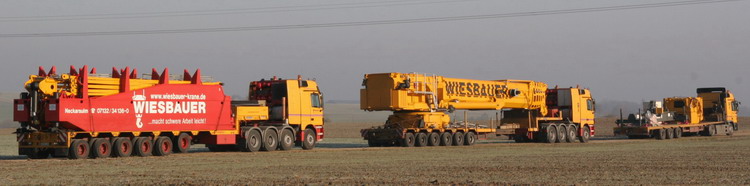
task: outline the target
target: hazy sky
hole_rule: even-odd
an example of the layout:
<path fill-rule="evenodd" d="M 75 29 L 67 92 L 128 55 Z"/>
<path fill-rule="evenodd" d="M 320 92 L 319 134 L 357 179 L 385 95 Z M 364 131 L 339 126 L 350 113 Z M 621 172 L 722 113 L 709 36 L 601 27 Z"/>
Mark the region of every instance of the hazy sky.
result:
<path fill-rule="evenodd" d="M 328 100 L 358 100 L 362 74 L 380 72 L 426 72 L 458 78 L 493 79 L 530 79 L 567 87 L 578 85 L 591 88 L 597 99 L 635 101 L 673 96 L 695 96 L 695 87 L 712 86 L 726 86 L 742 100 L 748 100 L 750 93 L 750 1 L 731 2 L 600 12 L 438 22 L 340 27 L 173 34 L 98 36 L 0 38 L 0 92 L 21 91 L 23 82 L 41 65 L 48 67 L 55 64 L 64 72 L 70 64 L 78 66 L 85 64 L 98 68 L 100 73 L 108 73 L 111 67 L 136 67 L 141 72 L 149 72 L 151 68 L 169 67 L 173 73 L 181 73 L 182 69 L 202 68 L 203 74 L 224 82 L 229 95 L 245 95 L 248 82 L 274 76 L 293 78 L 300 74 L 307 78 L 316 78 Z M 43 33 L 244 27 L 370 21 L 512 13 L 680 1 L 628 0 L 513 1 L 509 0 L 408 0 L 399 1 L 365 0 L 186 1 L 182 0 L 154 1 L 150 0 L 116 1 L 83 0 L 79 1 L 4 1 L 0 7 L 0 34 Z M 183 11 L 192 16 L 174 16 L 180 13 L 163 13 Z"/>

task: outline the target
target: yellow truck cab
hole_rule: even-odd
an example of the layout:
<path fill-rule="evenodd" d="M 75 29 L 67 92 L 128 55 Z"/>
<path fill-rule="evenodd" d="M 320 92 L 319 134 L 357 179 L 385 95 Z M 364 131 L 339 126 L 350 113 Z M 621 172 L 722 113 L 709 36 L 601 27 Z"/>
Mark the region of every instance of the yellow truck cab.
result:
<path fill-rule="evenodd" d="M 618 126 L 614 128 L 615 135 L 625 135 L 631 138 L 647 138 L 652 137 L 658 139 L 666 139 L 679 138 L 685 135 L 695 135 L 712 136 L 721 134 L 732 135 L 734 131 L 738 130 L 738 119 L 737 114 L 740 103 L 735 98 L 733 94 L 723 87 L 697 88 L 697 97 L 676 97 L 666 98 L 662 101 L 652 101 L 648 104 L 644 104 L 644 108 L 637 113 L 631 114 L 626 119 L 622 116 L 617 122 Z"/>

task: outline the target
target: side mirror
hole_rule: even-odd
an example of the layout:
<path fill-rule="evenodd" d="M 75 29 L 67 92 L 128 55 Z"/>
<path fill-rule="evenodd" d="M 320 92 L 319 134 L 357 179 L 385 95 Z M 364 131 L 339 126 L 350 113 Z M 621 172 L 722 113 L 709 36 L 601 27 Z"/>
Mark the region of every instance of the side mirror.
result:
<path fill-rule="evenodd" d="M 592 105 L 593 111 L 596 111 L 596 103 L 595 99 L 592 99 Z"/>
<path fill-rule="evenodd" d="M 410 88 L 410 80 L 407 79 L 406 81 L 405 79 L 403 83 L 399 83 L 397 87 L 397 89 L 406 89 Z"/>
<path fill-rule="evenodd" d="M 324 101 L 323 94 L 319 94 L 320 108 L 323 109 L 324 107 Z"/>

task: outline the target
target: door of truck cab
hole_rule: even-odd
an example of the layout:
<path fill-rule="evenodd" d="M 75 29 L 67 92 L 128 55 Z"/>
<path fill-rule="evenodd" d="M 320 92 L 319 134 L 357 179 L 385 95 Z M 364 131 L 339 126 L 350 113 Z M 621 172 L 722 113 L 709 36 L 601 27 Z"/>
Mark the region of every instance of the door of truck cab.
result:
<path fill-rule="evenodd" d="M 738 122 L 738 108 L 740 104 L 740 103 L 736 101 L 732 93 L 727 93 L 726 96 L 724 103 L 726 105 L 724 105 L 726 116 L 726 120 L 729 121 L 736 123 Z"/>
<path fill-rule="evenodd" d="M 579 122 L 582 124 L 594 124 L 596 106 L 595 105 L 595 101 L 592 97 L 590 91 L 586 89 L 577 89 L 577 91 L 573 91 L 578 93 L 578 102 L 580 106 L 578 108 L 578 114 L 577 112 Z"/>
<path fill-rule="evenodd" d="M 311 92 L 309 97 L 311 101 L 311 124 L 316 125 L 322 125 L 323 123 L 323 99 L 322 95 L 318 92 Z"/>
<path fill-rule="evenodd" d="M 322 96 L 318 90 L 317 86 L 314 82 L 305 80 L 299 80 L 300 97 L 299 97 L 301 106 L 300 107 L 301 124 L 302 123 L 304 128 L 305 126 L 310 124 L 315 125 L 323 125 L 323 103 Z"/>

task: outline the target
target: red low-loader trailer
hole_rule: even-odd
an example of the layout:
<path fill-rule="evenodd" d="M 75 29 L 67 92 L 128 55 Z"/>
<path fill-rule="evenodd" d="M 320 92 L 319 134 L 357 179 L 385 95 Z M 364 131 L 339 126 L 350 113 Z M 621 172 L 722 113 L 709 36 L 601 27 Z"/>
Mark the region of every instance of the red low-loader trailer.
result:
<path fill-rule="evenodd" d="M 251 82 L 247 100 L 235 101 L 224 94 L 223 83 L 208 81 L 204 82 L 199 69 L 193 75 L 185 71 L 181 77 L 170 75 L 165 68 L 161 74 L 153 68 L 151 74 L 138 78 L 136 69 L 127 68 L 120 70 L 113 68 L 111 75 L 96 74 L 96 69 L 89 70 L 87 66 L 77 69 L 71 66 L 70 73 L 58 75 L 54 67 L 47 73 L 41 66 L 37 75 L 31 75 L 25 86 L 26 92 L 22 93 L 20 99 L 14 100 L 14 120 L 22 125 L 16 130 L 20 155 L 26 155 L 31 158 L 66 157 L 73 159 L 114 157 L 162 155 L 187 152 L 192 144 L 204 144 L 212 151 L 236 150 L 253 152 L 258 151 L 289 150 L 296 144 L 305 149 L 312 149 L 323 137 L 323 99 L 315 81 L 298 78 L 284 80 L 275 78 Z"/>

